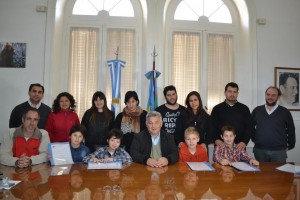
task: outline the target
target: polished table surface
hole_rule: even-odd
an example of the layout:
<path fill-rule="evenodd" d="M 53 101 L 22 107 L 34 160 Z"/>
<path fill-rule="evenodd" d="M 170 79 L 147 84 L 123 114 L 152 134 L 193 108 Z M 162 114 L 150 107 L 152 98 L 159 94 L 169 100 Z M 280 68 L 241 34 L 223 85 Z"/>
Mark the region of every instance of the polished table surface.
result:
<path fill-rule="evenodd" d="M 261 172 L 239 172 L 232 168 L 227 166 L 221 166 L 217 164 L 212 164 L 216 171 L 212 172 L 195 171 L 191 171 L 185 163 L 179 164 L 179 163 L 162 168 L 152 168 L 139 164 L 133 163 L 121 170 L 87 170 L 87 165 L 81 164 L 76 164 L 62 168 L 59 166 L 52 167 L 47 164 L 37 165 L 27 169 L 17 169 L 10 167 L 0 165 L 0 170 L 5 174 L 1 177 L 8 177 L 14 180 L 21 180 L 23 181 L 10 190 L 1 190 L 0 199 L 79 199 L 127 199 L 131 200 L 138 199 L 225 199 L 252 199 L 256 200 L 261 199 L 300 199 L 300 176 L 279 171 L 274 168 L 283 165 L 283 163 L 261 163 L 260 168 Z"/>

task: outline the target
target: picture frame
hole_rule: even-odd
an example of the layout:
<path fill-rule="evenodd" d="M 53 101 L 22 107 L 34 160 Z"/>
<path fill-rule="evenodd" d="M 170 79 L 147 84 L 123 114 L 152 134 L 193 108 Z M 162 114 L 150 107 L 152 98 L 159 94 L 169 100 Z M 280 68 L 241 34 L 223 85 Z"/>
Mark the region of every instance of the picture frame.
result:
<path fill-rule="evenodd" d="M 299 84 L 300 68 L 279 67 L 275 67 L 274 70 L 274 77 L 275 83 L 274 85 L 279 88 L 281 94 L 278 100 L 278 104 L 287 108 L 288 110 L 293 111 L 300 111 L 299 96 Z"/>
<path fill-rule="evenodd" d="M 26 66 L 26 43 L 10 42 L 0 42 L 0 68 L 25 68 Z"/>

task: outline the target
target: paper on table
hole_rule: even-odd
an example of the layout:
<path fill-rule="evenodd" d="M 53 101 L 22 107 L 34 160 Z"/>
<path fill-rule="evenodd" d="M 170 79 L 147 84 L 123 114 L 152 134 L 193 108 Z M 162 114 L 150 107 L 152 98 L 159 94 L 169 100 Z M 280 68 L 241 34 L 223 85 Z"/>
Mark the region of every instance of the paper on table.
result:
<path fill-rule="evenodd" d="M 48 146 L 48 150 L 51 155 L 51 157 L 50 161 L 51 165 L 60 165 L 73 164 L 73 161 L 71 153 L 70 146 L 69 142 L 64 142 L 60 143 L 56 142 L 58 143 L 49 143 Z"/>
<path fill-rule="evenodd" d="M 215 170 L 211 165 L 210 163 L 206 162 L 186 162 L 193 171 L 215 171 Z"/>
<path fill-rule="evenodd" d="M 243 162 L 232 162 L 231 165 L 233 167 L 237 169 L 237 170 L 244 171 L 259 171 L 261 170 L 247 163 Z"/>
<path fill-rule="evenodd" d="M 112 162 L 101 163 L 99 162 L 100 163 L 92 162 L 88 162 L 88 168 L 86 169 L 122 169 L 122 162 L 120 161 L 114 161 Z"/>
<path fill-rule="evenodd" d="M 281 171 L 292 173 L 296 173 L 296 174 L 300 175 L 300 166 L 296 166 L 291 164 L 287 164 L 283 165 L 279 167 L 275 168 Z"/>
<path fill-rule="evenodd" d="M 22 181 L 9 180 L 7 185 L 3 185 L 3 184 L 2 180 L 0 184 L 0 189 L 3 189 L 8 190 L 15 186 L 16 185 Z"/>

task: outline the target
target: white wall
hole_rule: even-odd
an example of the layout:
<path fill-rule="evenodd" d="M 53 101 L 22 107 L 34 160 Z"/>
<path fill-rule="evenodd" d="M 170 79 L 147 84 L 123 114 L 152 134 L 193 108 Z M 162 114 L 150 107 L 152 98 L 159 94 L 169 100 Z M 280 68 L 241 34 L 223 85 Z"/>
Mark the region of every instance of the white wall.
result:
<path fill-rule="evenodd" d="M 300 28 L 299 24 L 300 18 L 300 0 L 287 0 L 283 1 L 279 0 L 255 0 L 254 3 L 256 7 L 256 12 L 257 18 L 266 18 L 266 25 L 257 25 L 257 36 L 258 76 L 257 100 L 258 104 L 264 104 L 264 92 L 267 87 L 274 84 L 274 66 L 289 67 L 300 67 L 300 42 L 299 38 L 300 32 Z M 300 112 L 296 112 L 292 112 L 296 128 L 296 147 L 292 150 L 288 152 L 288 160 L 300 162 L 300 158 L 299 154 L 300 150 Z"/>
<path fill-rule="evenodd" d="M 38 82 L 43 84 L 44 80 L 44 59 L 45 55 L 44 51 L 45 45 L 45 41 L 46 13 L 39 13 L 35 11 L 37 5 L 45 5 L 45 1 L 29 0 L 24 1 L 22 0 L 0 0 L 0 42 L 21 42 L 27 44 L 26 57 L 26 68 L 19 69 L 13 68 L 0 68 L 0 136 L 1 140 L 3 136 L 8 130 L 8 125 L 10 113 L 14 106 L 28 99 L 28 88 L 31 83 Z M 46 87 L 46 95 L 50 95 L 49 94 Z"/>
<path fill-rule="evenodd" d="M 57 95 L 57 91 L 54 88 L 60 87 L 55 84 L 64 82 L 61 75 L 47 73 L 53 71 L 44 66 L 51 66 L 51 54 L 52 50 L 44 44 L 53 38 L 50 34 L 45 37 L 46 29 L 48 34 L 50 30 L 47 29 L 47 23 L 54 21 L 46 17 L 55 16 L 50 13 L 40 13 L 35 11 L 36 5 L 51 5 L 56 0 L 0 0 L 0 42 L 23 42 L 27 43 L 27 57 L 25 69 L 20 69 L 0 68 L 0 140 L 8 130 L 8 122 L 10 113 L 14 106 L 28 99 L 27 93 L 29 85 L 34 82 L 38 82 L 42 84 L 46 87 L 45 98 L 45 103 L 51 106 L 53 97 Z M 257 96 L 257 104 L 259 105 L 264 103 L 264 90 L 270 85 L 274 84 L 274 66 L 291 67 L 300 67 L 300 40 L 298 39 L 300 34 L 300 28 L 299 24 L 300 18 L 300 0 L 245 0 L 253 5 L 255 14 L 257 18 L 266 18 L 267 22 L 266 25 L 256 25 L 257 51 L 254 52 L 257 57 L 257 83 L 258 88 L 255 88 L 253 93 Z M 149 66 L 152 64 L 149 56 L 153 48 L 152 43 L 160 43 L 156 47 L 157 52 L 160 52 L 160 56 L 157 61 L 157 66 L 161 69 L 163 65 L 163 57 L 165 50 L 163 46 L 163 40 L 165 39 L 162 34 L 158 34 L 155 21 L 161 19 L 159 15 L 163 12 L 163 8 L 157 10 L 155 15 L 148 13 L 148 16 L 158 18 L 149 20 L 148 25 L 154 27 L 146 27 L 142 43 L 145 48 L 141 53 Z M 297 142 L 300 138 L 300 112 L 292 112 L 296 126 Z M 298 141 L 295 149 L 289 152 L 289 160 L 300 162 L 300 157 L 296 155 L 300 150 L 300 145 Z M 240 98 L 241 102 L 254 102 L 249 100 L 249 94 L 241 91 Z M 162 1 L 157 1 L 147 8 L 149 13 L 153 9 L 153 5 L 163 5 Z M 237 75 L 240 81 L 246 75 L 242 73 Z M 146 92 L 143 90 L 142 101 L 146 100 Z M 160 22 L 158 30 L 162 31 L 162 25 Z M 251 110 L 257 105 L 248 105 Z"/>

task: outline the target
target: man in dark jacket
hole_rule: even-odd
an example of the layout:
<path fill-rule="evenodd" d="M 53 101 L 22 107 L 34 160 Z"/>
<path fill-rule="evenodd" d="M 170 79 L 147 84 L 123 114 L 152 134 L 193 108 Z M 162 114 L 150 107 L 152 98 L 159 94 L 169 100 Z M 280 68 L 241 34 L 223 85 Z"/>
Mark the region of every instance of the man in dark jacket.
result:
<path fill-rule="evenodd" d="M 146 119 L 146 123 L 147 129 L 135 135 L 132 144 L 130 153 L 132 158 L 134 162 L 145 164 L 152 167 L 161 167 L 169 165 L 167 164 L 172 164 L 178 161 L 178 152 L 177 148 L 175 144 L 174 137 L 161 129 L 162 125 L 162 118 L 160 113 L 156 111 L 152 111 L 147 114 Z"/>

